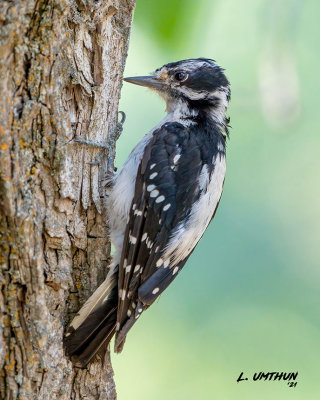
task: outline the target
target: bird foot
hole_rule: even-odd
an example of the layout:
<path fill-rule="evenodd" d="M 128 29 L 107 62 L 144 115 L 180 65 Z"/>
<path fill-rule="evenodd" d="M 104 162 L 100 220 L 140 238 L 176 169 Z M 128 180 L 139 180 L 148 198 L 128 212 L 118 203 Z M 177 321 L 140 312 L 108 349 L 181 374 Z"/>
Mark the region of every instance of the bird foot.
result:
<path fill-rule="evenodd" d="M 91 147 L 95 147 L 100 148 L 108 152 L 109 153 L 113 146 L 108 143 L 103 143 L 89 140 L 76 138 L 76 139 L 71 140 L 77 143 L 83 144 Z M 116 142 L 120 136 L 122 131 L 123 131 L 123 125 L 125 121 L 126 117 L 126 115 L 122 110 L 117 113 L 121 115 L 121 119 L 117 122 L 116 127 L 113 133 L 113 140 Z M 96 161 L 89 162 L 90 165 L 99 165 L 101 162 L 104 155 L 102 152 L 95 160 Z"/>

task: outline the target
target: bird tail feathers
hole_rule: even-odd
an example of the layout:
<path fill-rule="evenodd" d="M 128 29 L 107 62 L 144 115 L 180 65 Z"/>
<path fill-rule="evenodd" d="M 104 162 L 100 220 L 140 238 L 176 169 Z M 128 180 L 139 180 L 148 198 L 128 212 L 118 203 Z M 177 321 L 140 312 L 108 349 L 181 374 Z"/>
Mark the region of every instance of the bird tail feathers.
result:
<path fill-rule="evenodd" d="M 74 364 L 80 367 L 85 367 L 90 360 L 99 352 L 104 352 L 114 333 L 116 324 L 118 299 L 117 274 L 113 268 L 109 273 L 106 279 L 86 302 L 71 323 L 67 330 L 64 340 L 64 344 L 67 354 L 71 357 Z"/>

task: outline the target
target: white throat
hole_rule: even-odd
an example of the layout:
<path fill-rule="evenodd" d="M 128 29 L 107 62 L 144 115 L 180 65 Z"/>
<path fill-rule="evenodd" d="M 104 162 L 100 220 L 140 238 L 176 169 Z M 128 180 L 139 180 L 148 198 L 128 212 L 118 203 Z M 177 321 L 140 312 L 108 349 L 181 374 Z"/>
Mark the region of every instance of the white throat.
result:
<path fill-rule="evenodd" d="M 169 100 L 167 100 L 167 111 L 171 118 L 176 121 L 181 121 L 185 125 L 190 125 L 196 123 L 192 120 L 199 115 L 199 111 L 197 108 L 191 108 L 187 101 L 180 99 Z M 208 115 L 217 123 L 222 126 L 225 126 L 226 111 L 228 106 L 228 94 L 227 90 L 219 89 L 213 93 L 212 97 L 215 99 L 216 105 L 208 107 Z"/>

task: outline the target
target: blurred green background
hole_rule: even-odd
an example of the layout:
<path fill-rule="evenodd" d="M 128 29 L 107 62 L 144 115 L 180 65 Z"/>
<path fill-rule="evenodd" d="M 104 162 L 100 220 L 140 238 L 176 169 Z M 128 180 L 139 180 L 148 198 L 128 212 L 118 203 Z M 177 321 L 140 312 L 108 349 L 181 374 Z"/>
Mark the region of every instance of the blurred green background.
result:
<path fill-rule="evenodd" d="M 119 400 L 162 400 L 307 399 L 320 399 L 319 302 L 320 298 L 319 175 L 319 130 L 320 2 L 315 0 L 163 0 L 159 1 L 137 0 L 126 70 L 126 76 L 146 74 L 168 62 L 201 56 L 215 59 L 225 69 L 232 86 L 232 99 L 229 111 L 232 126 L 227 152 L 228 169 L 223 196 L 216 217 L 179 277 L 132 329 L 122 355 L 112 355 Z M 141 87 L 124 84 L 120 106 L 127 114 L 124 131 L 118 143 L 116 165 L 121 166 L 135 143 L 164 117 L 165 104 L 155 94 Z M 289 388 L 286 382 L 235 382 L 242 370 L 250 379 L 255 371 L 299 371 L 297 388 Z"/>

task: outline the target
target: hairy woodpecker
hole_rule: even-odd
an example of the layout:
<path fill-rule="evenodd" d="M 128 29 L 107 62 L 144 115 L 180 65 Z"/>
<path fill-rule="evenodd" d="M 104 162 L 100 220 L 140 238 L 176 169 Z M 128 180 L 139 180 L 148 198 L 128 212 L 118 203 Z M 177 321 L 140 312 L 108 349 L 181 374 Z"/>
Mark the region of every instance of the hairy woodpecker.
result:
<path fill-rule="evenodd" d="M 167 116 L 138 143 L 121 169 L 110 178 L 107 201 L 111 239 L 116 249 L 112 267 L 106 279 L 87 301 L 69 326 L 65 339 L 66 352 L 78 366 L 85 366 L 97 352 L 103 352 L 115 333 L 115 352 L 121 352 L 128 331 L 140 316 L 161 294 L 178 275 L 215 214 L 222 192 L 226 169 L 225 153 L 228 121 L 226 111 L 230 97 L 230 85 L 222 70 L 212 59 L 198 58 L 169 63 L 156 70 L 153 76 L 125 77 L 125 81 L 155 90 L 167 103 Z"/>

